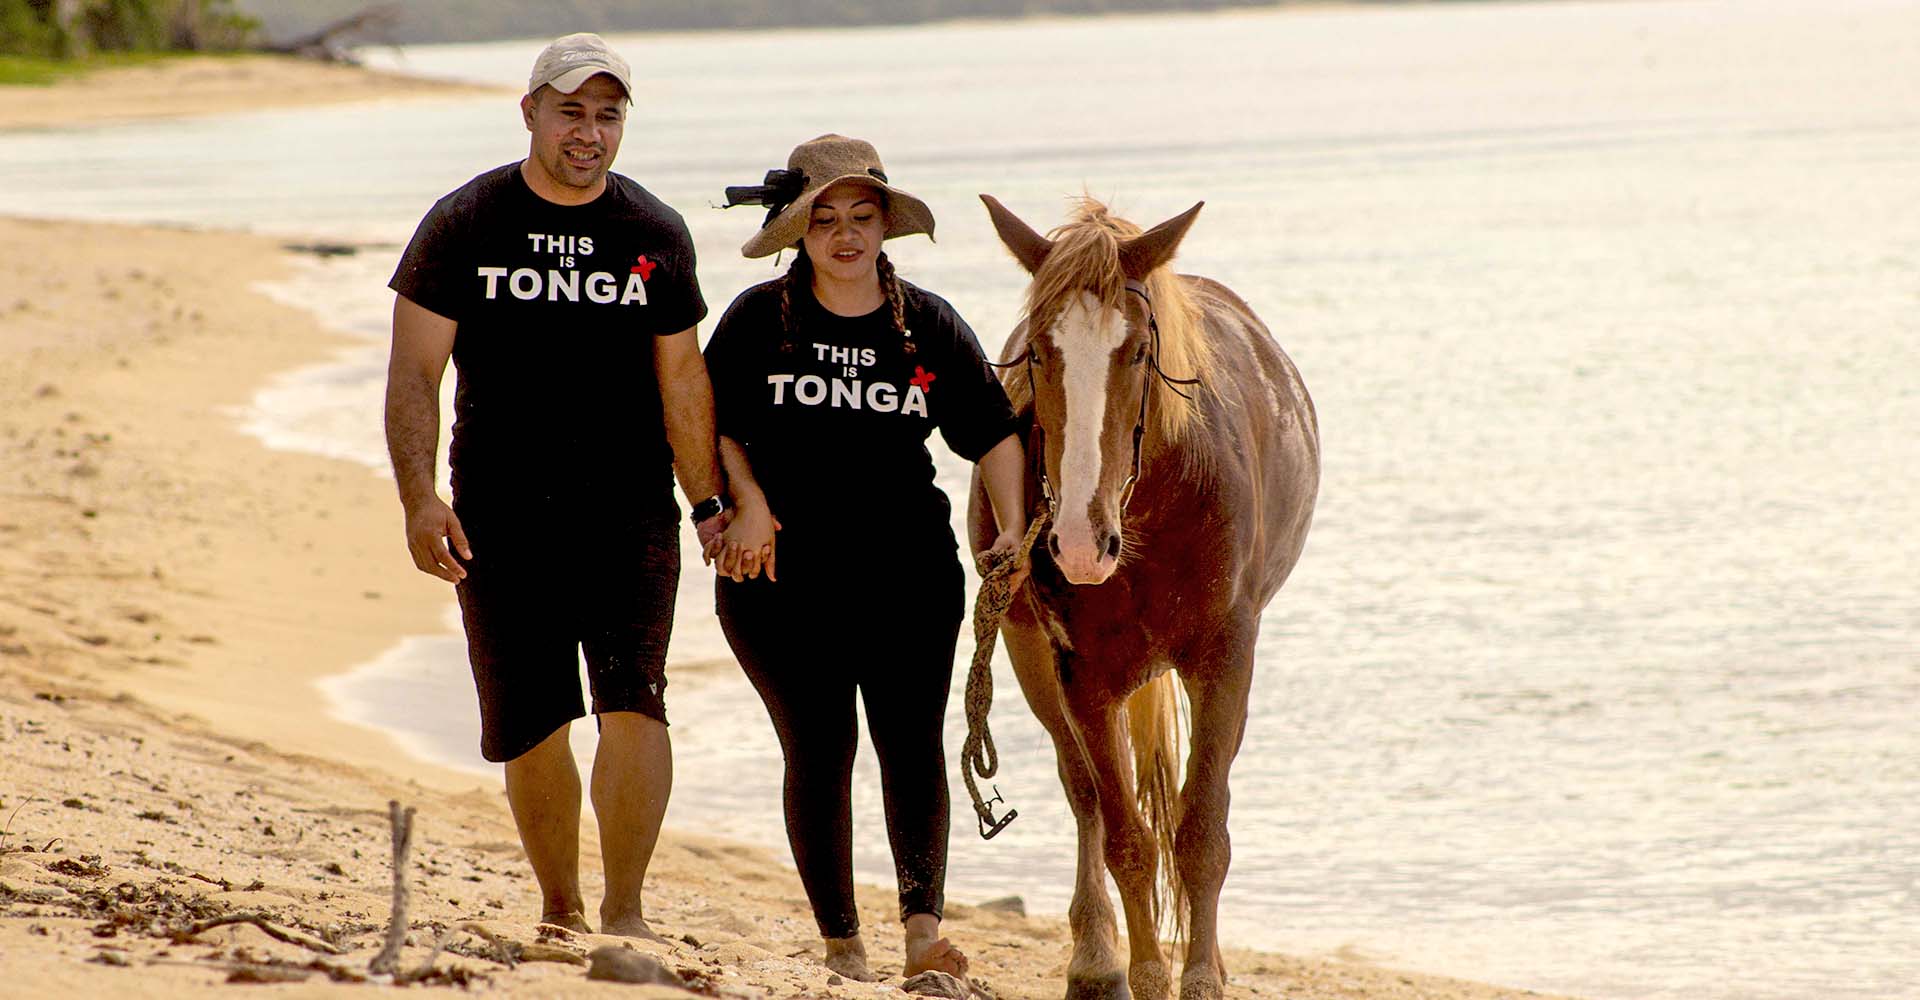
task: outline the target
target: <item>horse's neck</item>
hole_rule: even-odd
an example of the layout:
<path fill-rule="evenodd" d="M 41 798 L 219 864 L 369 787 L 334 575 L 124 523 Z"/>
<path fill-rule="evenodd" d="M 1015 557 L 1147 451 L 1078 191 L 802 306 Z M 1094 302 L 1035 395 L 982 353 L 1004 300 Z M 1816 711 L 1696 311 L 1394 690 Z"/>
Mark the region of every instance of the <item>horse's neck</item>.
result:
<path fill-rule="evenodd" d="M 1169 496 L 1191 496 L 1203 492 L 1207 466 L 1203 444 L 1207 430 L 1197 412 L 1177 438 L 1169 436 L 1150 415 L 1146 423 L 1141 445 L 1140 476 L 1142 483 L 1153 482 L 1159 489 L 1172 491 Z M 1154 390 L 1156 394 L 1167 391 L 1163 386 Z"/>

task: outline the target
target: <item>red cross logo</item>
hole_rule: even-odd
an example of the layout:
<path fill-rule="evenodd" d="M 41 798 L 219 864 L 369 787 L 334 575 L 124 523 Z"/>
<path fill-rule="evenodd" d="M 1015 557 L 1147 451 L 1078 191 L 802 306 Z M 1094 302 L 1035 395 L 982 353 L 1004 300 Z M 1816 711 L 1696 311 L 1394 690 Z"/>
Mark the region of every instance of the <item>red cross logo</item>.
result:
<path fill-rule="evenodd" d="M 636 258 L 637 264 L 630 269 L 630 273 L 638 273 L 644 282 L 650 279 L 651 272 L 657 266 L 656 262 L 652 262 L 643 254 Z"/>
<path fill-rule="evenodd" d="M 929 372 L 920 366 L 915 366 L 916 375 L 909 382 L 924 392 L 928 390 L 932 381 L 936 379 L 935 373 Z"/>

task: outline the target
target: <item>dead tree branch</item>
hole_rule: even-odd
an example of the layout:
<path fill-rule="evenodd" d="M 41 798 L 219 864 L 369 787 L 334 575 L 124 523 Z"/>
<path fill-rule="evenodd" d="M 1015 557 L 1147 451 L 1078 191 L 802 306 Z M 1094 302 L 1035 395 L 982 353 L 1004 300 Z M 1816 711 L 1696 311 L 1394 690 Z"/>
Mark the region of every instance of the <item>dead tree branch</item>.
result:
<path fill-rule="evenodd" d="M 403 809 L 397 801 L 389 801 L 389 818 L 392 829 L 393 855 L 393 875 L 392 908 L 385 943 L 370 965 L 370 971 L 377 974 L 397 974 L 400 951 L 405 945 L 408 928 L 408 911 L 410 900 L 407 871 L 415 809 L 410 806 Z"/>
<path fill-rule="evenodd" d="M 278 927 L 268 921 L 264 915 L 256 913 L 235 913 L 202 920 L 172 933 L 169 937 L 177 943 L 182 943 L 216 927 L 237 924 L 252 924 L 274 939 L 310 950 L 332 955 L 345 954 L 344 949 L 324 941 Z"/>
<path fill-rule="evenodd" d="M 263 47 L 267 51 L 333 62 L 357 63 L 341 39 L 346 36 L 383 34 L 391 30 L 401 19 L 399 4 L 380 4 L 364 8 L 358 12 L 330 23 L 308 34 L 283 42 L 269 43 Z"/>

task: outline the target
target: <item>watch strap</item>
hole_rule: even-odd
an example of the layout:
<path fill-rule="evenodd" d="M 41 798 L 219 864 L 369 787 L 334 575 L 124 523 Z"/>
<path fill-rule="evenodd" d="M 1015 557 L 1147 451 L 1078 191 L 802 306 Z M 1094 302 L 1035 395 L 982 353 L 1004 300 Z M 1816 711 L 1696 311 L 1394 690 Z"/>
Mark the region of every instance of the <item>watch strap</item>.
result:
<path fill-rule="evenodd" d="M 725 499 L 717 494 L 699 502 L 692 507 L 691 516 L 693 522 L 697 524 L 703 522 L 724 512 L 728 508 Z"/>

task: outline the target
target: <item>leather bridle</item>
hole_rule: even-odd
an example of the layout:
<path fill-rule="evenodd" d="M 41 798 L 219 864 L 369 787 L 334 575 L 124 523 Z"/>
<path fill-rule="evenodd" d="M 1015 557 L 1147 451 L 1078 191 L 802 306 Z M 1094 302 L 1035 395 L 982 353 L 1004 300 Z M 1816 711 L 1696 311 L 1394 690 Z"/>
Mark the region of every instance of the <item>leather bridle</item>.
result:
<path fill-rule="evenodd" d="M 1139 296 L 1146 305 L 1149 343 L 1142 379 L 1139 409 L 1132 435 L 1132 460 L 1129 474 L 1122 487 L 1120 499 L 1120 517 L 1124 517 L 1142 470 L 1144 437 L 1153 380 L 1157 378 L 1171 391 L 1191 401 L 1194 397 L 1180 386 L 1200 386 L 1199 378 L 1180 379 L 1169 376 L 1159 365 L 1160 335 L 1152 299 L 1142 282 L 1129 279 L 1124 287 L 1127 293 Z M 1047 516 L 1051 519 L 1057 514 L 1057 496 L 1047 475 L 1045 458 L 1043 453 L 1039 459 L 1038 478 Z M 1024 362 L 1028 368 L 1029 388 L 1037 395 L 1031 339 L 1033 332 L 1030 328 L 1028 348 L 1021 357 L 1005 363 L 988 363 L 997 368 L 1006 368 Z M 1044 443 L 1044 428 L 1036 426 L 1036 430 Z"/>

